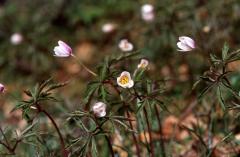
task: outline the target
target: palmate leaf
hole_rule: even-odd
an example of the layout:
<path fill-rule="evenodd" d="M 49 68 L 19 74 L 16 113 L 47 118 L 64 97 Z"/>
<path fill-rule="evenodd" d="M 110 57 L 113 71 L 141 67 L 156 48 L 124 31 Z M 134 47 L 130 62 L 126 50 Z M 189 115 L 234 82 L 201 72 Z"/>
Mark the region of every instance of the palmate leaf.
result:
<path fill-rule="evenodd" d="M 54 84 L 52 84 L 46 89 L 45 93 L 46 91 L 46 93 L 58 88 L 60 88 L 66 86 L 69 82 L 68 81 L 66 82 Z"/>
<path fill-rule="evenodd" d="M 216 64 L 220 64 L 222 61 L 219 59 L 218 58 L 216 55 L 212 54 L 210 54 L 210 58 L 213 63 Z"/>

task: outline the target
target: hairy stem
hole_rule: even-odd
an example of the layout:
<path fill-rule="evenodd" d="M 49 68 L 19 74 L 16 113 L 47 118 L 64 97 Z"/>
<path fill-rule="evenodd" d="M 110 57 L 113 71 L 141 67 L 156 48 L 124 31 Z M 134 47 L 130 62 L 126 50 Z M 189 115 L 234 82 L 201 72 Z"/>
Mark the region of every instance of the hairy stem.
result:
<path fill-rule="evenodd" d="M 112 144 L 109 138 L 107 135 L 104 136 L 107 142 L 112 157 L 114 157 L 114 151 L 113 151 Z M 99 124 L 98 120 L 96 119 L 96 117 L 93 118 L 95 122 L 97 124 L 97 128 L 99 128 L 102 131 L 104 130 L 102 129 L 102 125 Z M 102 123 L 103 124 L 103 123 Z"/>
<path fill-rule="evenodd" d="M 56 130 L 58 134 L 60 140 L 61 148 L 62 156 L 64 157 L 68 157 L 68 152 L 65 148 L 64 140 L 62 135 L 55 121 L 52 117 L 47 111 L 43 109 L 38 105 L 37 104 L 37 108 L 40 114 L 41 112 L 43 113 L 49 118 Z"/>
<path fill-rule="evenodd" d="M 108 146 L 110 150 L 111 156 L 114 157 L 114 153 L 111 142 L 108 136 L 106 135 L 105 134 L 105 138 L 107 142 Z"/>
<path fill-rule="evenodd" d="M 136 147 L 136 152 L 138 157 L 141 157 L 140 153 L 140 149 L 138 144 L 137 139 L 134 132 L 133 131 L 132 135 L 134 143 Z M 133 130 L 133 125 L 130 119 L 129 122 L 131 130 Z M 129 120 L 130 118 L 130 114 L 128 110 L 126 111 L 127 117 Z"/>
<path fill-rule="evenodd" d="M 141 157 L 140 152 L 140 147 L 139 147 L 137 139 L 134 133 L 132 133 L 132 135 L 135 147 L 136 147 L 136 152 L 138 157 Z M 122 98 L 120 90 L 116 87 L 114 86 L 113 82 L 109 80 L 110 81 L 104 82 L 110 84 L 119 96 L 120 96 L 120 97 L 122 101 Z M 133 125 L 130 119 L 131 119 L 130 116 L 130 114 L 128 110 L 126 110 L 126 114 L 128 119 L 129 119 L 129 122 L 131 130 L 135 130 L 133 128 Z M 124 105 L 127 105 L 125 103 L 124 101 Z"/>
<path fill-rule="evenodd" d="M 156 105 L 154 105 L 155 111 L 157 118 L 159 126 L 160 141 L 161 151 L 162 157 L 166 157 L 165 147 L 164 146 L 164 142 L 162 128 L 161 119 L 160 114 Z"/>
<path fill-rule="evenodd" d="M 147 126 L 149 134 L 149 140 L 151 151 L 151 156 L 154 157 L 154 147 L 152 137 L 152 132 L 149 121 L 146 108 L 145 109 L 145 105 L 143 109 L 144 113 L 143 111 L 147 124 Z"/>
<path fill-rule="evenodd" d="M 86 66 L 85 65 L 82 61 L 81 61 L 74 55 L 72 55 L 81 66 L 87 71 L 91 74 L 96 77 L 98 75 L 96 73 L 91 70 Z"/>

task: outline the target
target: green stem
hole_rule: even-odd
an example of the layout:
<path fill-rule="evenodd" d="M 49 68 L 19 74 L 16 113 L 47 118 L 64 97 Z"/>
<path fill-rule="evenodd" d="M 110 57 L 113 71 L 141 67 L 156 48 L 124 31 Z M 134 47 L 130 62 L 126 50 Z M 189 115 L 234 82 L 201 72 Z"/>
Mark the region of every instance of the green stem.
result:
<path fill-rule="evenodd" d="M 147 127 L 149 135 L 149 140 L 151 151 L 151 156 L 154 157 L 154 146 L 153 143 L 154 145 L 152 138 L 152 131 L 150 125 L 149 119 L 148 118 L 147 111 L 144 105 L 143 109 L 144 113 L 143 111 L 147 124 Z"/>
<path fill-rule="evenodd" d="M 56 130 L 58 134 L 60 140 L 62 155 L 64 157 L 68 157 L 68 152 L 65 148 L 64 140 L 62 135 L 55 121 L 49 113 L 45 110 L 40 107 L 41 106 L 37 104 L 36 106 L 37 108 L 39 113 L 43 113 L 49 118 Z"/>
<path fill-rule="evenodd" d="M 83 68 L 94 76 L 97 76 L 97 74 L 91 70 L 86 66 L 85 66 L 83 62 L 74 55 L 71 56 L 74 57 L 76 60 Z"/>
<path fill-rule="evenodd" d="M 159 130 L 160 136 L 161 134 L 160 141 L 161 151 L 162 157 L 166 157 L 166 154 L 164 144 L 163 134 L 162 130 L 162 126 L 160 114 L 156 105 L 155 103 L 154 106 L 157 118 L 159 125 Z"/>

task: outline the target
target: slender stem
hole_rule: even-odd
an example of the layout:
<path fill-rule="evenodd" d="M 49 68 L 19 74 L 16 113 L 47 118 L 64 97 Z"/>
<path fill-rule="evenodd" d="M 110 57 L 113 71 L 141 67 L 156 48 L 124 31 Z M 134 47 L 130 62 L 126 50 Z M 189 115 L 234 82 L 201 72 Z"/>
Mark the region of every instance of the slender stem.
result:
<path fill-rule="evenodd" d="M 6 143 L 5 143 L 1 141 L 0 140 L 0 144 L 1 144 L 8 150 L 10 154 L 7 155 L 15 155 L 15 149 L 16 149 L 18 144 L 21 140 L 22 139 L 18 139 L 14 145 L 15 146 L 11 147 L 3 131 L 1 127 L 0 126 L 0 131 L 3 136 L 4 140 L 5 138 Z"/>
<path fill-rule="evenodd" d="M 65 148 L 64 140 L 60 131 L 55 121 L 52 117 L 47 111 L 43 109 L 37 104 L 36 106 L 38 110 L 38 112 L 42 112 L 43 113 L 50 119 L 56 130 L 58 134 L 60 140 L 62 155 L 64 157 L 68 157 L 68 152 Z"/>
<path fill-rule="evenodd" d="M 86 66 L 85 67 L 84 63 L 80 60 L 74 55 L 72 55 L 81 66 L 90 73 L 94 76 L 97 76 L 97 74 L 91 70 Z"/>
<path fill-rule="evenodd" d="M 107 142 L 109 149 L 110 152 L 112 157 L 114 157 L 114 153 L 111 142 L 108 136 L 106 135 L 104 136 Z M 93 118 L 96 124 L 97 124 L 97 128 L 101 130 L 102 131 L 103 131 L 101 123 L 100 125 L 98 121 L 95 116 L 94 118 Z"/>
<path fill-rule="evenodd" d="M 149 134 L 149 141 L 151 149 L 151 156 L 154 157 L 154 147 L 152 137 L 152 133 L 150 132 L 152 132 L 149 121 L 146 108 L 145 107 L 144 105 L 143 109 L 144 113 L 143 111 L 147 124 L 147 126 Z"/>
<path fill-rule="evenodd" d="M 146 108 L 144 105 L 143 110 L 143 111 L 147 124 L 148 131 L 149 135 L 149 140 L 150 146 L 151 150 L 150 148 L 151 154 L 151 156 L 154 157 L 154 147 L 153 143 L 154 145 L 152 138 L 152 132 L 149 121 Z M 134 93 L 141 102 L 142 100 L 141 96 L 137 93 L 137 92 L 135 88 L 134 89 L 133 87 Z"/>
<path fill-rule="evenodd" d="M 166 157 L 166 154 L 164 144 L 163 136 L 162 127 L 160 114 L 156 105 L 154 105 L 155 110 L 158 122 L 159 126 L 160 140 L 161 151 L 162 157 Z"/>
<path fill-rule="evenodd" d="M 5 141 L 6 141 L 6 145 L 9 146 L 10 146 L 8 141 L 1 127 L 0 128 L 1 134 L 2 134 Z"/>
<path fill-rule="evenodd" d="M 111 153 L 111 156 L 114 157 L 114 153 L 111 142 L 108 136 L 106 134 L 105 137 L 106 140 Z"/>
<path fill-rule="evenodd" d="M 138 144 L 137 139 L 134 133 L 132 133 L 133 140 L 136 148 L 136 152 L 138 157 L 141 157 L 140 153 L 140 149 Z M 116 87 L 114 85 L 112 81 L 109 81 L 105 83 L 109 83 L 114 89 L 120 97 L 122 101 L 122 98 L 120 90 Z M 129 122 L 131 130 L 133 130 L 133 125 L 131 120 L 130 119 L 130 114 L 128 110 L 126 110 L 126 114 L 128 119 L 129 119 Z M 125 101 L 124 104 L 125 106 Z"/>
<path fill-rule="evenodd" d="M 4 142 L 0 141 L 0 145 L 2 145 L 7 149 L 9 149 L 7 150 L 11 152 L 11 148 L 6 144 Z"/>
<path fill-rule="evenodd" d="M 141 157 L 140 153 L 140 149 L 138 144 L 137 139 L 133 131 L 132 135 L 134 143 L 136 147 L 136 152 L 138 157 Z M 131 130 L 133 130 L 133 125 L 130 119 L 129 122 Z M 126 111 L 127 117 L 129 120 L 130 118 L 130 114 L 128 110 Z"/>

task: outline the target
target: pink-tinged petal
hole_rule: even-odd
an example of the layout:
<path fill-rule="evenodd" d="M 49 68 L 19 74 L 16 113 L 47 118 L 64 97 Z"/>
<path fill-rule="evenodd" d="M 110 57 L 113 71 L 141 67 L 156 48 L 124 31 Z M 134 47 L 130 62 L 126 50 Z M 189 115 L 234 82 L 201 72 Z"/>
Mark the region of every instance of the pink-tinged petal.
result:
<path fill-rule="evenodd" d="M 195 48 L 195 41 L 191 38 L 186 36 L 183 36 L 179 37 L 179 40 L 183 43 L 187 45 L 193 49 Z"/>
<path fill-rule="evenodd" d="M 98 102 L 94 104 L 92 108 L 93 113 L 98 117 L 104 117 L 106 114 L 106 104 L 105 104 L 101 102 Z"/>
<path fill-rule="evenodd" d="M 121 77 L 125 75 L 130 79 L 131 79 L 131 76 L 129 72 L 127 71 L 123 71 L 120 76 L 121 76 Z"/>
<path fill-rule="evenodd" d="M 118 45 L 121 50 L 124 51 L 132 51 L 133 49 L 133 44 L 131 43 L 126 39 L 122 39 L 119 43 Z"/>
<path fill-rule="evenodd" d="M 67 51 L 63 49 L 59 46 L 56 46 L 54 49 L 55 56 L 58 57 L 67 57 L 70 55 L 66 52 Z"/>
<path fill-rule="evenodd" d="M 58 42 L 59 46 L 64 47 L 71 55 L 72 51 L 72 50 L 70 46 L 64 42 L 60 40 Z"/>
<path fill-rule="evenodd" d="M 192 48 L 181 42 L 178 42 L 177 45 L 180 50 L 177 51 L 191 51 L 192 49 Z"/>
<path fill-rule="evenodd" d="M 134 81 L 132 80 L 131 79 L 128 85 L 128 88 L 132 88 L 134 85 Z"/>
<path fill-rule="evenodd" d="M 146 4 L 142 6 L 141 10 L 142 14 L 148 13 L 152 13 L 154 9 L 153 5 L 149 4 Z"/>
<path fill-rule="evenodd" d="M 4 85 L 0 83 L 0 93 L 4 93 L 5 90 L 5 86 Z"/>

